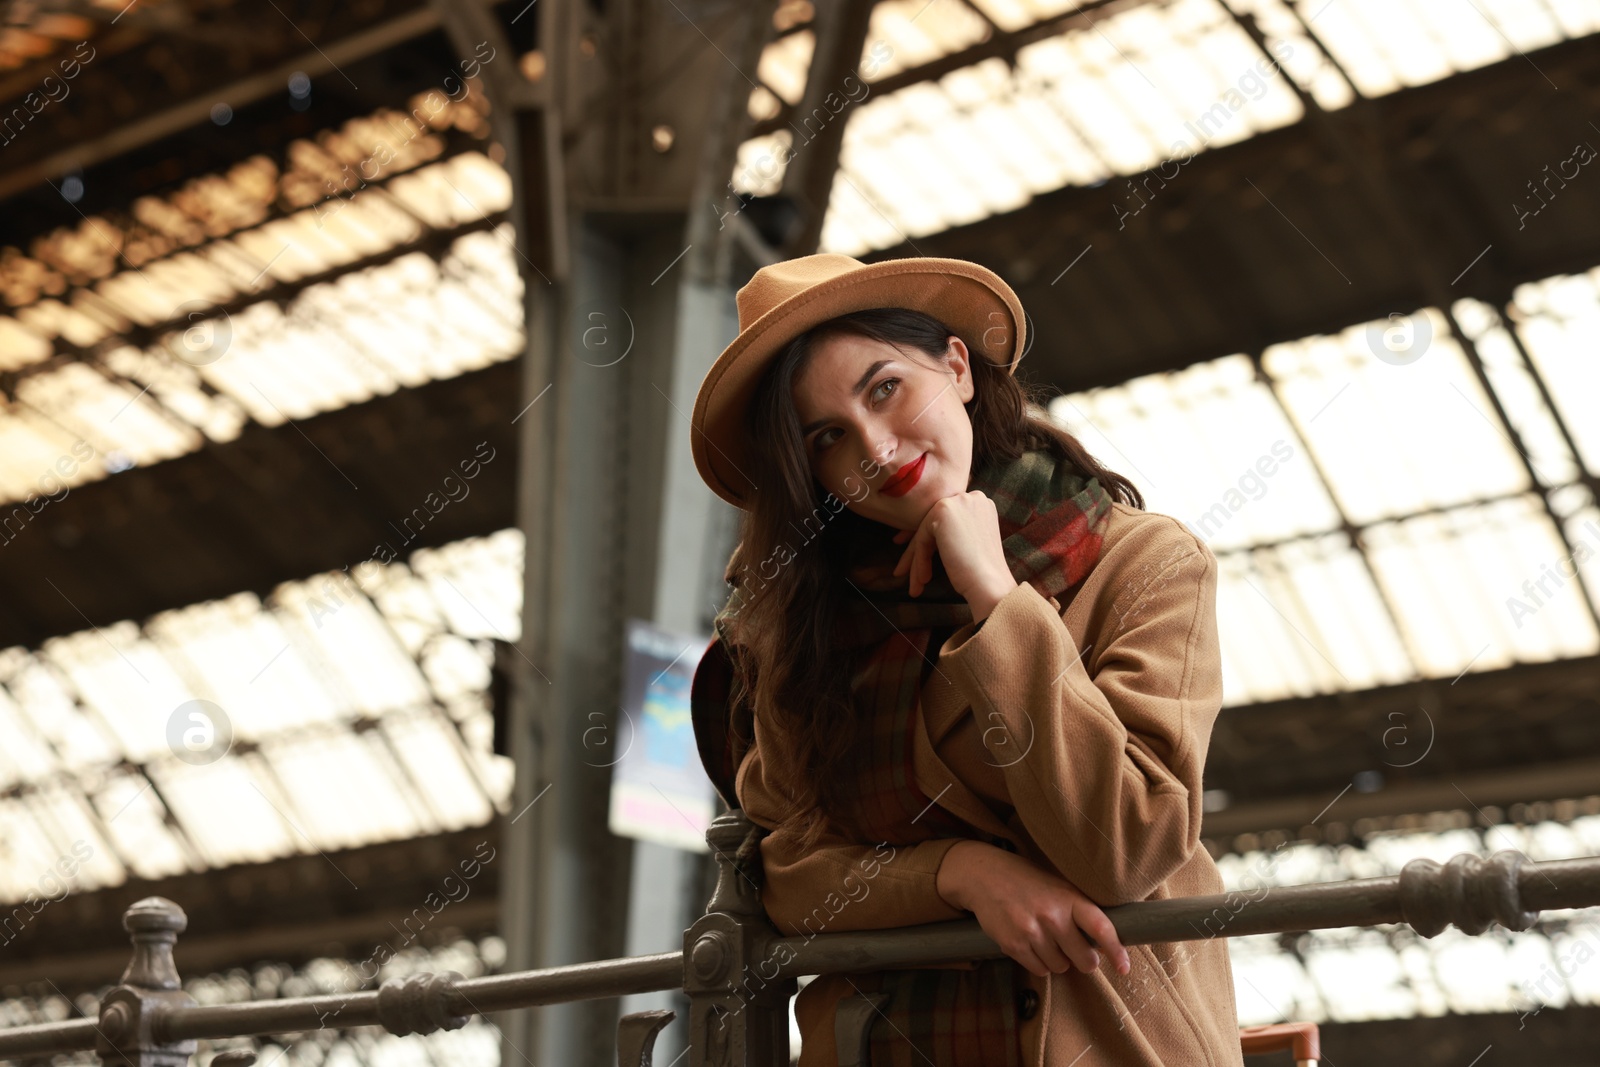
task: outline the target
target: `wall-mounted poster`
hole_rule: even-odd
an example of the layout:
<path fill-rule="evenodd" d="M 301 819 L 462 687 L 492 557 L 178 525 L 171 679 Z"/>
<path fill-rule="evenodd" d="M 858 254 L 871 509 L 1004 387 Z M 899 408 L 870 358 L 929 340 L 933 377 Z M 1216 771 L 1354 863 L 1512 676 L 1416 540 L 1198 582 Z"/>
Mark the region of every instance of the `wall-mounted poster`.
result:
<path fill-rule="evenodd" d="M 608 822 L 612 833 L 706 853 L 705 832 L 719 807 L 716 792 L 701 763 L 692 726 L 690 688 L 696 667 L 711 638 L 668 633 L 648 622 L 627 620 L 624 702 L 615 732 L 616 748 Z"/>

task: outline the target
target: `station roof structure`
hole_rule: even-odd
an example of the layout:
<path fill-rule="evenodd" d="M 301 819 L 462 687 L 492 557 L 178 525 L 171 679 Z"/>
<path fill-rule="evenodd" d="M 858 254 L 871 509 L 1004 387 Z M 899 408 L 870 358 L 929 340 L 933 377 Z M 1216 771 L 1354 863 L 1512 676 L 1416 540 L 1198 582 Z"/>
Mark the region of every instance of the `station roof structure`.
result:
<path fill-rule="evenodd" d="M 990 265 L 1022 295 L 1033 340 L 1022 371 L 1052 391 L 1051 411 L 1157 510 L 1181 519 L 1218 554 L 1226 700 L 1207 763 L 1207 841 L 1235 887 L 1275 844 L 1297 842 L 1284 882 L 1360 877 L 1422 855 L 1519 847 L 1540 858 L 1593 853 L 1600 840 L 1600 479 L 1600 368 L 1600 223 L 1587 166 L 1600 142 L 1600 7 L 1575 0 L 1123 0 L 1078 4 L 985 0 L 884 0 L 872 6 L 859 63 L 828 73 L 852 108 L 830 173 L 819 249 L 864 257 L 951 255 Z M 512 185 L 473 81 L 439 82 L 457 62 L 432 6 L 372 0 L 358 18 L 190 1 L 80 2 L 0 9 L 0 675 L 0 902 L 20 901 L 55 858 L 88 841 L 78 895 L 52 908 L 0 966 L 0 986 L 54 961 L 93 989 L 127 894 L 181 884 L 197 895 L 192 926 L 213 967 L 229 967 L 228 931 L 280 946 L 287 967 L 325 958 L 335 924 L 359 920 L 345 883 L 384 882 L 380 911 L 408 902 L 407 855 L 460 848 L 508 816 L 509 761 L 493 749 L 497 664 L 519 637 L 522 557 L 513 482 L 523 296 L 509 218 Z M 1600 933 L 1560 917 L 1484 949 L 1383 936 L 1237 945 L 1238 973 L 1292 999 L 1286 1015 L 1341 1020 L 1519 1011 L 1516 986 L 1469 989 L 1450 951 L 1492 953 L 1533 984 L 1561 947 Z M 782 194 L 786 167 L 828 118 L 800 110 L 815 46 L 808 3 L 785 2 L 751 85 L 746 136 L 730 183 L 758 210 Z M 167 744 L 166 722 L 189 699 L 226 707 L 238 743 L 220 762 L 190 767 Z M 1385 968 L 1392 997 L 1348 979 L 1353 959 Z M 1600 989 L 1578 983 L 1563 1003 L 1600 1006 Z M 293 921 L 267 902 L 287 891 L 306 905 Z M 462 929 L 481 937 L 495 917 L 480 907 Z M 383 146 L 382 174 L 358 174 Z"/>

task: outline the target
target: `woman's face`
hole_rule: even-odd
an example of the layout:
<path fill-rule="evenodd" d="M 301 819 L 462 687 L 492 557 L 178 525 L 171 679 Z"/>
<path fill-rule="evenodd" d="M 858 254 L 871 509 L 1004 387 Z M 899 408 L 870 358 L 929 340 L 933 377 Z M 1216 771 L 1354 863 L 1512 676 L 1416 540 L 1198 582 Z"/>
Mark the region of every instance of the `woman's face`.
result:
<path fill-rule="evenodd" d="M 916 529 L 936 500 L 967 491 L 970 480 L 973 426 L 963 405 L 975 395 L 967 348 L 958 337 L 949 337 L 944 368 L 937 368 L 895 346 L 854 335 L 827 335 L 793 383 L 793 399 L 802 430 L 802 445 L 817 481 L 859 515 L 898 529 Z"/>

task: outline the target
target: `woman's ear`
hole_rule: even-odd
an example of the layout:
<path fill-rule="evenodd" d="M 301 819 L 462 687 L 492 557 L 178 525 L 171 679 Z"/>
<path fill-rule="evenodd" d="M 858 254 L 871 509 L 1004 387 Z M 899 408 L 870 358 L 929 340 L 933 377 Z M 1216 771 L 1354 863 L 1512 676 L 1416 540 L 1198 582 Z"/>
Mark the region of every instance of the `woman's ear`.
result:
<path fill-rule="evenodd" d="M 945 358 L 956 379 L 955 384 L 959 399 L 964 404 L 971 401 L 975 394 L 975 386 L 968 349 L 959 337 L 952 335 L 948 338 Z"/>

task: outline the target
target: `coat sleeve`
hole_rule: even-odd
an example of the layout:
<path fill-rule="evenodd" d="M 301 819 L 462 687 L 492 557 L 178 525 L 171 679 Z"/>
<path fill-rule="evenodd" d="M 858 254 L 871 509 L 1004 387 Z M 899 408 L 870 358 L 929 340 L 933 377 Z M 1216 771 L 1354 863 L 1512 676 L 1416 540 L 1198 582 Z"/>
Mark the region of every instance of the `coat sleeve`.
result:
<path fill-rule="evenodd" d="M 946 852 L 962 838 L 940 838 L 911 845 L 859 844 L 829 833 L 808 851 L 800 850 L 792 823 L 783 820 L 788 808 L 781 784 L 765 771 L 762 756 L 762 729 L 757 716 L 754 743 L 741 764 L 734 784 L 742 809 L 751 820 L 771 831 L 760 841 L 764 879 L 760 897 L 769 918 L 783 935 L 800 936 L 911 925 L 971 917 L 969 913 L 946 903 L 936 890 L 936 875 Z"/>
<path fill-rule="evenodd" d="M 969 623 L 942 645 L 939 667 L 962 692 L 978 717 L 989 761 L 1003 768 L 1016 814 L 1058 871 L 1102 907 L 1144 900 L 1200 847 L 1203 764 L 1222 698 L 1221 659 L 1215 613 L 1218 562 L 1208 547 L 1174 519 L 1095 566 L 1105 567 L 1081 651 L 1061 616 L 1059 604 L 1024 582 L 1001 599 L 980 630 Z"/>

